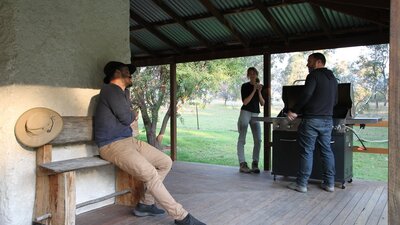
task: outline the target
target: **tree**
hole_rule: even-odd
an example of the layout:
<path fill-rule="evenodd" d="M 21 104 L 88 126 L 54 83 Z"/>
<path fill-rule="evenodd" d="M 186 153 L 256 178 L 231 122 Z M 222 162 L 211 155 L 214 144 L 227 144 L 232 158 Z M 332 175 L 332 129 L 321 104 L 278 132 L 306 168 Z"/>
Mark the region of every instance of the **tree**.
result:
<path fill-rule="evenodd" d="M 245 61 L 244 58 L 229 58 L 231 59 L 226 59 L 213 61 L 210 65 L 211 66 L 210 71 L 213 74 L 218 74 L 219 79 L 219 96 L 223 98 L 225 106 L 228 100 L 237 100 L 240 96 L 240 89 L 241 85 L 244 81 L 246 69 Z"/>
<path fill-rule="evenodd" d="M 355 73 L 362 78 L 363 86 L 369 90 L 370 94 L 364 100 L 364 104 L 368 104 L 373 98 L 375 101 L 375 107 L 378 109 L 379 95 L 383 98 L 384 105 L 386 106 L 388 97 L 388 73 L 387 68 L 389 57 L 389 48 L 387 44 L 380 45 L 367 46 L 367 54 L 360 56 L 359 60 L 356 61 L 354 69 Z"/>
<path fill-rule="evenodd" d="M 170 93 L 169 74 L 169 69 L 167 65 L 139 68 L 137 76 L 135 75 L 133 87 L 131 88 L 132 104 L 140 109 L 144 125 L 146 132 L 146 136 L 148 143 L 160 149 L 165 132 L 170 116 L 171 108 L 169 99 Z M 212 61 L 202 61 L 182 64 L 177 64 L 177 108 L 188 101 L 199 100 L 207 103 L 211 97 L 219 90 L 219 81 L 223 79 L 224 74 L 218 72 L 219 65 L 213 65 Z M 161 106 L 166 106 L 167 110 L 163 117 L 159 131 L 157 134 L 158 117 Z"/>

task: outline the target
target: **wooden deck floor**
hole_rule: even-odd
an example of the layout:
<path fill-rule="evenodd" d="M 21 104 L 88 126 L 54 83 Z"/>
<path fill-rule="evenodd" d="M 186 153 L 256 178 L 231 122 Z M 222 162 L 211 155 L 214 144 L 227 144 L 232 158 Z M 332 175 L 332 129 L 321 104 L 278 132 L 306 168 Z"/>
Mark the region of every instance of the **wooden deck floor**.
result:
<path fill-rule="evenodd" d="M 254 174 L 241 174 L 236 167 L 218 166 L 194 163 L 175 162 L 172 170 L 166 179 L 165 184 L 177 201 L 196 217 L 210 225 L 257 225 L 280 224 L 284 225 L 293 224 L 299 225 L 306 224 L 387 224 L 387 183 L 370 181 L 354 180 L 352 184 L 347 184 L 345 189 L 336 188 L 335 193 L 329 193 L 319 189 L 317 183 L 310 183 L 308 193 L 304 194 L 289 190 L 285 186 L 291 181 L 280 177 L 276 182 L 268 172 L 262 172 L 258 175 Z M 131 215 L 128 207 L 112 205 L 77 216 L 77 225 L 152 225 L 165 224 L 170 225 L 174 224 L 172 218 L 166 215 L 158 217 L 137 218 Z"/>

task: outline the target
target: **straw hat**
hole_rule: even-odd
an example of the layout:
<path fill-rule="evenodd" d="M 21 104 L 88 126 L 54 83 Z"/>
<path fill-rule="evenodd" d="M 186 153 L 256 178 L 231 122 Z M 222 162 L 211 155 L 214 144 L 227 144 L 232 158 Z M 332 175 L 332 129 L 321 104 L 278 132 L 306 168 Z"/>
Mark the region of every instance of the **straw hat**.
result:
<path fill-rule="evenodd" d="M 33 108 L 23 113 L 19 118 L 16 123 L 15 128 L 15 134 L 18 140 L 23 144 L 29 147 L 38 147 L 48 143 L 57 137 L 61 131 L 63 127 L 63 122 L 61 116 L 56 112 L 47 108 L 39 107 L 37 108 Z"/>

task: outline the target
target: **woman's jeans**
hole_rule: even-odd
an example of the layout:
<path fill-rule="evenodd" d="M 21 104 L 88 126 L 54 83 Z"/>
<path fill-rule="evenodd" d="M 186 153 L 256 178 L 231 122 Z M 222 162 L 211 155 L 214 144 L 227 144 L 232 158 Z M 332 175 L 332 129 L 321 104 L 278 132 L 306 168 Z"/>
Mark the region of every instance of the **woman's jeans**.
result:
<path fill-rule="evenodd" d="M 335 170 L 335 162 L 334 155 L 332 151 L 330 142 L 331 142 L 332 125 L 333 123 L 332 119 L 316 119 L 303 119 L 299 127 L 298 132 L 299 153 L 300 157 L 300 164 L 297 179 L 297 185 L 305 187 L 311 174 L 313 165 L 313 156 L 314 150 L 317 144 L 318 144 L 320 150 L 322 163 L 323 167 L 323 179 L 325 184 L 329 186 L 334 186 Z"/>
<path fill-rule="evenodd" d="M 246 137 L 248 125 L 250 124 L 251 129 L 253 136 L 254 145 L 253 150 L 253 161 L 259 161 L 259 157 L 261 142 L 261 128 L 259 122 L 253 121 L 255 122 L 251 122 L 251 117 L 259 116 L 258 115 L 258 113 L 253 113 L 245 110 L 241 110 L 240 115 L 238 121 L 238 128 L 239 136 L 237 144 L 237 153 L 239 161 L 239 163 L 245 162 L 244 147 L 244 146 L 246 142 Z"/>

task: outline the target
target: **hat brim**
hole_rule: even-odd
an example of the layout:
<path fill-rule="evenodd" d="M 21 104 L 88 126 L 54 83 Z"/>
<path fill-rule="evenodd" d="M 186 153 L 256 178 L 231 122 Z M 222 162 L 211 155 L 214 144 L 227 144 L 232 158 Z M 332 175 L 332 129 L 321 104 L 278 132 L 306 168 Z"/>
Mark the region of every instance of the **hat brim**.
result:
<path fill-rule="evenodd" d="M 136 67 L 132 64 L 124 64 L 129 68 L 130 74 L 132 74 L 136 71 Z"/>
<path fill-rule="evenodd" d="M 42 107 L 36 107 L 38 108 L 33 108 L 23 113 L 18 119 L 15 126 L 15 135 L 18 141 L 24 145 L 30 147 L 38 147 L 46 144 L 50 142 L 54 139 L 61 133 L 63 126 L 63 121 L 61 116 L 56 112 L 50 109 Z M 30 135 L 26 130 L 25 126 L 30 116 L 35 113 L 45 113 L 53 119 L 53 124 L 52 128 L 50 132 L 46 132 L 40 135 Z"/>

